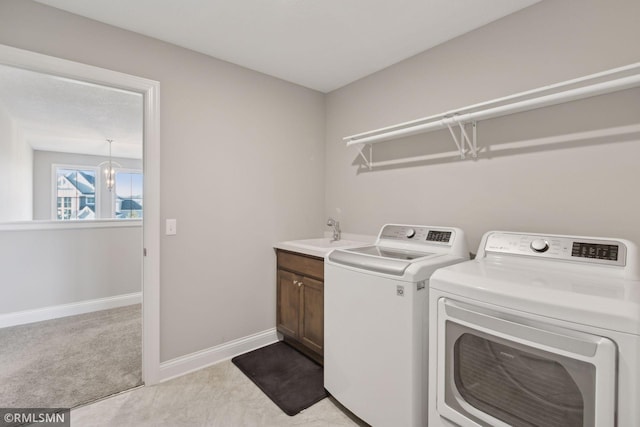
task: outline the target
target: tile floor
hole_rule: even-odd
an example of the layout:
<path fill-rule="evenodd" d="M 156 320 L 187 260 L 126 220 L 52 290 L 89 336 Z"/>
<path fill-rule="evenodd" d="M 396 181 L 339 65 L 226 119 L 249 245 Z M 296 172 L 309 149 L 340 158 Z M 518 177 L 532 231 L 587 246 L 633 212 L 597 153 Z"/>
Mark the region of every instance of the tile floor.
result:
<path fill-rule="evenodd" d="M 208 368 L 153 386 L 138 388 L 71 411 L 71 427 L 116 426 L 120 427 L 167 426 L 175 427 L 188 426 L 222 426 L 226 427 L 239 426 L 361 426 L 365 424 L 342 411 L 334 401 L 328 398 L 321 401 L 293 417 L 288 416 L 282 411 L 230 361 L 225 361 Z"/>

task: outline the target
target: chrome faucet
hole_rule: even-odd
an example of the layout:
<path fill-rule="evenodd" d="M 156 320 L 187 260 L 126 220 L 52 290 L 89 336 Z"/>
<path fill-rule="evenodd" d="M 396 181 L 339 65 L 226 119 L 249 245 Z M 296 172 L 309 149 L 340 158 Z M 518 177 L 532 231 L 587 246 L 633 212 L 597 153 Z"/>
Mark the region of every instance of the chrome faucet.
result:
<path fill-rule="evenodd" d="M 330 217 L 327 221 L 327 226 L 332 227 L 333 227 L 333 237 L 332 242 L 335 241 L 339 241 L 341 237 L 341 233 L 340 226 L 339 222 L 334 219 Z"/>

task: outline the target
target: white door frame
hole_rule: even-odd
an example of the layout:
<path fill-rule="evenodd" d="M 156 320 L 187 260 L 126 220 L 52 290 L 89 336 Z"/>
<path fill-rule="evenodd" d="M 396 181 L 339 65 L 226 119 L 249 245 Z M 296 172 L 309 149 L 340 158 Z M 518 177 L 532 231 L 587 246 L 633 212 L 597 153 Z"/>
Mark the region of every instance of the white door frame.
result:
<path fill-rule="evenodd" d="M 114 71 L 7 46 L 0 44 L 0 64 L 55 75 L 135 92 L 142 94 L 144 101 L 144 135 L 143 139 L 144 199 L 143 244 L 146 254 L 143 258 L 143 319 L 142 370 L 143 380 L 148 386 L 159 382 L 160 350 L 159 324 L 160 242 L 160 129 L 159 82 Z"/>

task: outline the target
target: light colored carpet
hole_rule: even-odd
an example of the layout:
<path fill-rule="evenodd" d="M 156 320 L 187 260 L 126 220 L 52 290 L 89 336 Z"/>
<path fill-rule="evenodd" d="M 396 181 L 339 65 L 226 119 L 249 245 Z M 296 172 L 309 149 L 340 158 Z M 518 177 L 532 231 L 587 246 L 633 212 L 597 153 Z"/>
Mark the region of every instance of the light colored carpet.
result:
<path fill-rule="evenodd" d="M 137 386 L 142 383 L 141 368 L 141 305 L 129 306 L 0 329 L 0 407 L 16 408 L 57 407 L 72 408 Z"/>

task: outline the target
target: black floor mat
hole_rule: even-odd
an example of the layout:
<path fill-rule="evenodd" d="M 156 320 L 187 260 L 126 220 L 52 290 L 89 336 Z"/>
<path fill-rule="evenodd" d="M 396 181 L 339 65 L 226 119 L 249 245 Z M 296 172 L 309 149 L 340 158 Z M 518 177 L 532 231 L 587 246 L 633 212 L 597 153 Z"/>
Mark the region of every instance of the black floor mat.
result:
<path fill-rule="evenodd" d="M 318 364 L 283 342 L 279 342 L 270 345 L 233 358 L 232 362 L 246 375 L 278 406 L 288 415 L 293 416 L 317 402 L 328 396 L 323 385 L 323 367 Z"/>

